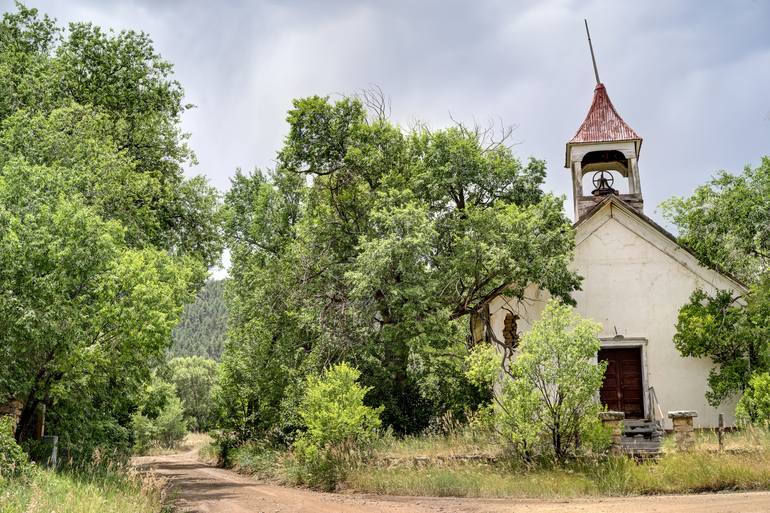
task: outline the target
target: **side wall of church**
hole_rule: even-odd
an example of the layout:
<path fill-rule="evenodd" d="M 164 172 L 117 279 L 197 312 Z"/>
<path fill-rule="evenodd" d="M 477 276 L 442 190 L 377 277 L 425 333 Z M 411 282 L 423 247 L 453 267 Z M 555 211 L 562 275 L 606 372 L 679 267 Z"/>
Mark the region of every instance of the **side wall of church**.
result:
<path fill-rule="evenodd" d="M 717 408 L 710 407 L 705 398 L 708 374 L 713 365 L 709 359 L 683 358 L 674 347 L 673 340 L 679 308 L 688 301 L 690 295 L 697 287 L 713 293 L 717 289 L 739 290 L 740 286 L 725 276 L 699 265 L 696 259 L 645 221 L 611 202 L 577 227 L 576 251 L 573 266 L 583 277 L 582 290 L 575 293 L 578 314 L 602 323 L 603 330 L 600 336 L 603 345 L 615 347 L 641 346 L 645 391 L 653 386 L 667 428 L 671 428 L 670 420 L 665 417 L 668 410 L 696 410 L 699 415 L 695 420 L 695 427 L 712 427 L 717 425 L 718 413 L 723 412 L 728 425 L 734 422 L 735 400 L 727 401 Z M 489 303 L 492 325 L 496 335 L 501 338 L 506 312 L 511 309 L 519 316 L 518 331 L 523 334 L 540 315 L 549 295 L 531 286 L 522 301 L 499 297 Z M 650 403 L 645 399 L 645 410 Z M 656 406 L 655 416 L 660 417 Z"/>

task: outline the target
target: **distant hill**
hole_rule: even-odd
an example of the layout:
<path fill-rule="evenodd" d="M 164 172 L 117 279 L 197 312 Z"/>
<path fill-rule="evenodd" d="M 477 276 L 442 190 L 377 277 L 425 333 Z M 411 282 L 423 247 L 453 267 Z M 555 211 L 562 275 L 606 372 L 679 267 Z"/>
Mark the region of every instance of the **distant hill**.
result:
<path fill-rule="evenodd" d="M 227 309 L 223 298 L 224 280 L 208 281 L 199 292 L 195 301 L 185 307 L 180 322 L 172 333 L 173 342 L 170 351 L 170 357 L 183 356 L 199 356 L 219 360 L 224 346 L 227 317 Z"/>

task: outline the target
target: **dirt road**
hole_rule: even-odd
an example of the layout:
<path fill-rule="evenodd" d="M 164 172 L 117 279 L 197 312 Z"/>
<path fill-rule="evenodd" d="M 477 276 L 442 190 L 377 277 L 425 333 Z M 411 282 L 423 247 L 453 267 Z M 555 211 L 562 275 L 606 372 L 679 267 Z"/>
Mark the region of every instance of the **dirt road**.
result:
<path fill-rule="evenodd" d="M 209 466 L 197 460 L 197 451 L 171 455 L 136 458 L 134 463 L 140 468 L 151 469 L 170 478 L 178 498 L 176 505 L 180 512 L 211 513 L 588 513 L 617 513 L 634 512 L 657 513 L 770 513 L 770 492 L 596 499 L 587 499 L 563 501 L 404 497 L 392 497 L 328 494 L 261 483 L 250 478 L 230 471 Z"/>

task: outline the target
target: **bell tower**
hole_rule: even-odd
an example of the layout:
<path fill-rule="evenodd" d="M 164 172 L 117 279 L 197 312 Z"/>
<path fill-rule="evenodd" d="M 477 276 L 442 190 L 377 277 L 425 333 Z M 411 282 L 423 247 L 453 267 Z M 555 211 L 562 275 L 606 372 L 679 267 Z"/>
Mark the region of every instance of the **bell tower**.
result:
<path fill-rule="evenodd" d="M 573 138 L 566 144 L 566 160 L 565 165 L 572 173 L 575 221 L 579 220 L 596 204 L 609 195 L 616 195 L 641 213 L 643 210 L 643 201 L 639 176 L 638 163 L 642 140 L 637 134 L 618 114 L 609 98 L 604 84 L 600 82 L 587 23 L 586 28 L 597 83 L 589 112 Z M 583 186 L 584 178 L 588 173 L 592 174 L 593 189 L 586 194 Z M 613 188 L 616 176 L 624 178 L 626 182 L 623 192 Z"/>

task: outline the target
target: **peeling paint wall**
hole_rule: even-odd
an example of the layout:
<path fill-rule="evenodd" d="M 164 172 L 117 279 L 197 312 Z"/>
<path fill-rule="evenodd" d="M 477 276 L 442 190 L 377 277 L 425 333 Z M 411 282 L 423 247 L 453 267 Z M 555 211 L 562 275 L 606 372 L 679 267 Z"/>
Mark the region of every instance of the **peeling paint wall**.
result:
<path fill-rule="evenodd" d="M 617 204 L 610 202 L 577 227 L 574 267 L 584 278 L 581 291 L 575 293 L 578 314 L 602 323 L 602 344 L 643 346 L 643 370 L 646 386 L 653 386 L 663 414 L 673 410 L 695 410 L 700 414 L 695 420 L 695 427 L 713 427 L 717 425 L 718 412 L 723 412 L 728 425 L 733 425 L 736 399 L 724 403 L 717 409 L 710 407 L 705 398 L 708 374 L 713 365 L 709 359 L 683 358 L 672 344 L 678 312 L 695 288 L 702 288 L 711 293 L 718 289 L 740 290 L 740 285 L 718 273 L 700 266 L 695 258 L 648 223 Z M 549 294 L 529 286 L 522 301 L 499 297 L 490 303 L 493 330 L 501 338 L 506 311 L 512 309 L 520 315 L 519 332 L 524 332 L 540 316 Z M 665 426 L 671 429 L 670 420 L 665 418 Z"/>

